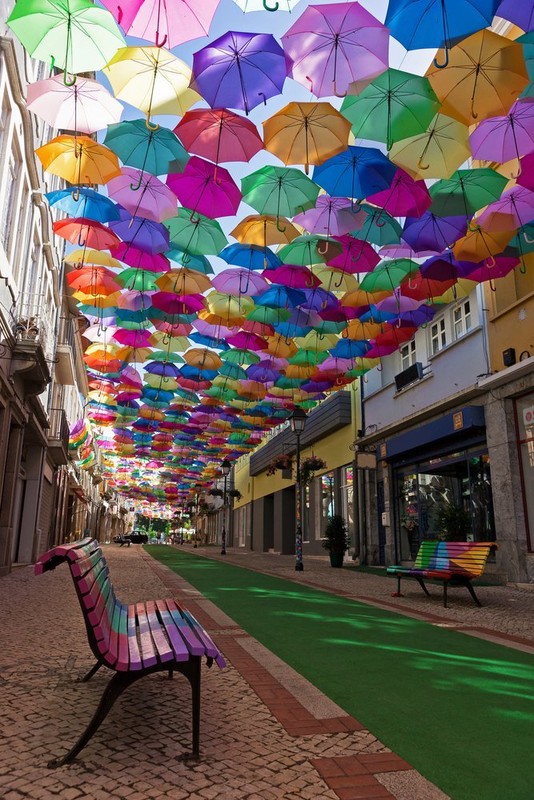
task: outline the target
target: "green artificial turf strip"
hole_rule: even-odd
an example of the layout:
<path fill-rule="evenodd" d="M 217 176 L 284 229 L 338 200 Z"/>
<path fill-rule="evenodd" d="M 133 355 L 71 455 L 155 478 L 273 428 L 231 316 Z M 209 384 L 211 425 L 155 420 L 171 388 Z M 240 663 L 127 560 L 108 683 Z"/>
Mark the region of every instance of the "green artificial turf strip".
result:
<path fill-rule="evenodd" d="M 253 636 L 368 728 L 372 733 L 455 800 L 531 800 L 534 796 L 534 762 L 531 743 L 534 718 L 534 656 L 288 581 L 176 549 L 153 546 L 145 549 L 198 589 Z"/>

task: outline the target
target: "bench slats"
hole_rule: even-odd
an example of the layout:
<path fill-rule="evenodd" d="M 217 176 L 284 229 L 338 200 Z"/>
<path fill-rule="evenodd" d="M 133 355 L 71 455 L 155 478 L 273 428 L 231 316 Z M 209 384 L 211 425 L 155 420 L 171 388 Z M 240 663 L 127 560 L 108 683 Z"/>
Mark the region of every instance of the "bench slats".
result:
<path fill-rule="evenodd" d="M 129 604 L 127 611 L 128 648 L 129 650 L 129 668 L 132 670 L 139 670 L 143 668 L 142 660 L 137 638 L 137 623 L 136 608 L 135 604 Z"/>
<path fill-rule="evenodd" d="M 164 629 L 161 625 L 157 615 L 155 601 L 147 601 L 145 605 L 149 625 L 153 640 L 159 659 L 163 662 L 168 661 L 173 659 L 173 652 Z"/>
<path fill-rule="evenodd" d="M 156 602 L 156 608 L 172 647 L 174 654 L 175 661 L 187 661 L 189 658 L 189 650 L 178 630 L 166 605 L 165 601 L 157 601 Z"/>
<path fill-rule="evenodd" d="M 171 616 L 184 640 L 192 656 L 199 656 L 204 655 L 205 650 L 204 645 L 191 629 L 182 615 L 182 609 L 176 604 L 174 600 L 166 600 L 167 607 L 171 614 Z"/>
<path fill-rule="evenodd" d="M 144 603 L 136 603 L 136 611 L 138 630 L 138 640 L 140 648 L 141 656 L 143 663 L 143 667 L 151 666 L 157 663 L 158 659 L 155 651 Z"/>

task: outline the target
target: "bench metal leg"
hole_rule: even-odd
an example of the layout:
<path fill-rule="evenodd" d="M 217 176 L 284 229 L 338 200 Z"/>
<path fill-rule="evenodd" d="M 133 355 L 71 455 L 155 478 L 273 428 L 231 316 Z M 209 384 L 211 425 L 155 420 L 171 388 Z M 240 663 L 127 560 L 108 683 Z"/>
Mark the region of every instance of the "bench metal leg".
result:
<path fill-rule="evenodd" d="M 443 585 L 443 604 L 446 609 L 447 607 L 448 598 L 447 591 L 448 585 L 446 581 L 445 581 Z"/>
<path fill-rule="evenodd" d="M 136 673 L 115 673 L 108 684 L 102 696 L 99 704 L 88 726 L 76 743 L 65 756 L 51 760 L 48 764 L 48 768 L 55 768 L 71 762 L 90 740 L 106 717 L 116 700 L 124 690 L 140 677 L 147 673 L 134 674 Z"/>
<path fill-rule="evenodd" d="M 79 682 L 88 682 L 93 676 L 102 666 L 102 662 L 96 662 L 96 663 L 84 676 L 79 679 Z"/>
<path fill-rule="evenodd" d="M 401 591 L 400 588 L 401 580 L 401 576 L 397 575 L 397 591 L 396 593 L 392 593 L 391 597 L 402 597 Z"/>
<path fill-rule="evenodd" d="M 474 601 L 478 607 L 481 607 L 481 604 L 476 595 L 474 588 L 469 580 L 466 584 L 466 586 Z"/>
<path fill-rule="evenodd" d="M 201 657 L 192 657 L 187 664 L 189 668 L 183 672 L 190 682 L 192 693 L 192 751 L 178 756 L 179 760 L 194 759 L 199 759 L 200 721 L 201 689 Z"/>
<path fill-rule="evenodd" d="M 427 596 L 431 596 L 422 578 L 418 576 L 414 576 L 421 587 Z"/>

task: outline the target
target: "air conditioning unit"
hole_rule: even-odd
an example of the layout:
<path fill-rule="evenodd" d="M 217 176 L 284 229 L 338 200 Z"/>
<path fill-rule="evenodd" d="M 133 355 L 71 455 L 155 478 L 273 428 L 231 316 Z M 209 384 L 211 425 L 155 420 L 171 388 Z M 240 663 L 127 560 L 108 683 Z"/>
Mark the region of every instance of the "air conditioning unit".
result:
<path fill-rule="evenodd" d="M 415 363 L 396 375 L 395 378 L 396 390 L 399 391 L 415 381 L 420 380 L 423 376 L 423 366 L 421 362 L 415 362 Z"/>

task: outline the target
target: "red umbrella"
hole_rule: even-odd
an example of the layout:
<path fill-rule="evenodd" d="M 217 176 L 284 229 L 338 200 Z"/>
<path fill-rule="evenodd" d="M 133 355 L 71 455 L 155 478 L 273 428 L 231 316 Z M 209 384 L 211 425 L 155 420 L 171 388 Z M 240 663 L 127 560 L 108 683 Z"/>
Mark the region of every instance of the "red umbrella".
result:
<path fill-rule="evenodd" d="M 224 108 L 217 109 L 196 109 L 187 111 L 174 131 L 188 151 L 202 157 L 218 163 L 223 162 L 248 161 L 263 148 L 263 142 L 255 126 L 250 120 Z"/>
<path fill-rule="evenodd" d="M 227 216 L 235 216 L 242 196 L 240 191 L 227 170 L 193 155 L 182 173 L 168 175 L 167 183 L 184 207 L 191 210 L 191 218 L 196 213 L 200 213 L 212 219 Z"/>
<path fill-rule="evenodd" d="M 120 239 L 107 227 L 96 221 L 82 217 L 77 218 L 70 218 L 58 220 L 52 225 L 55 233 L 73 244 L 101 250 L 109 249 L 120 245 Z"/>

